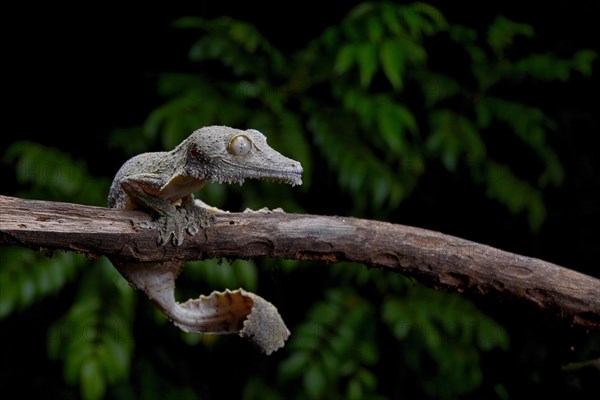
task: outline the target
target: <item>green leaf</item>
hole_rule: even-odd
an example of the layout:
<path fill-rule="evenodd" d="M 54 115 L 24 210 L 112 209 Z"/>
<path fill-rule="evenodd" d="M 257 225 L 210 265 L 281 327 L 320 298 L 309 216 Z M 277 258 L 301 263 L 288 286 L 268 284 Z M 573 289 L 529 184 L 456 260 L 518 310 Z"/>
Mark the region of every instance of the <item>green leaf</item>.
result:
<path fill-rule="evenodd" d="M 86 400 L 95 400 L 103 398 L 106 390 L 106 383 L 97 359 L 89 358 L 82 364 L 81 371 L 81 378 L 80 385 L 82 398 Z"/>
<path fill-rule="evenodd" d="M 420 38 L 422 30 L 428 30 L 428 21 L 424 20 L 419 14 L 418 10 L 415 7 L 407 6 L 397 10 L 405 25 L 408 29 L 410 36 L 416 38 Z"/>
<path fill-rule="evenodd" d="M 490 351 L 495 348 L 500 348 L 504 350 L 507 350 L 509 346 L 509 339 L 506 330 L 490 319 L 486 318 L 482 318 L 482 321 L 477 325 L 476 339 L 478 346 L 485 351 Z"/>
<path fill-rule="evenodd" d="M 343 74 L 350 70 L 354 64 L 356 59 L 356 50 L 354 44 L 344 44 L 340 49 L 337 54 L 334 66 L 334 72 L 337 74 Z"/>
<path fill-rule="evenodd" d="M 346 19 L 347 21 L 354 20 L 359 20 L 367 16 L 371 15 L 376 6 L 374 3 L 366 2 L 362 2 L 357 5 L 348 12 Z"/>
<path fill-rule="evenodd" d="M 550 129 L 555 129 L 556 123 L 545 115 L 540 109 L 515 102 L 505 100 L 490 96 L 487 96 L 479 105 L 483 112 L 487 112 L 491 116 L 498 120 L 508 124 L 512 128 L 515 135 L 524 143 L 534 150 L 544 164 L 544 169 L 538 180 L 540 186 L 544 186 L 550 184 L 556 185 L 561 183 L 564 178 L 564 173 L 563 168 L 555 152 L 546 142 L 546 131 Z"/>
<path fill-rule="evenodd" d="M 113 283 L 118 274 L 106 258 L 95 260 L 94 266 L 86 269 L 75 301 L 65 316 L 54 323 L 48 334 L 48 350 L 50 359 L 63 359 L 65 381 L 72 385 L 79 384 L 82 397 L 92 399 L 103 397 L 107 383 L 114 384 L 122 381 L 128 376 L 131 363 L 132 347 L 131 319 L 133 318 L 133 291 L 129 287 L 126 291 Z"/>
<path fill-rule="evenodd" d="M 203 18 L 197 17 L 187 16 L 189 17 L 182 17 L 175 20 L 172 24 L 172 26 L 178 28 L 182 29 L 191 28 L 206 28 L 209 24 Z"/>
<path fill-rule="evenodd" d="M 401 90 L 403 86 L 404 64 L 404 59 L 401 46 L 396 42 L 392 40 L 386 40 L 381 44 L 379 56 L 382 68 L 388 80 L 394 89 L 397 91 Z"/>
<path fill-rule="evenodd" d="M 336 325 L 337 320 L 340 314 L 340 307 L 333 303 L 327 302 L 325 303 L 320 303 L 314 306 L 311 310 L 309 314 L 311 320 L 321 325 L 332 326 Z"/>
<path fill-rule="evenodd" d="M 454 41 L 464 44 L 462 45 L 467 45 L 472 43 L 476 40 L 478 36 L 477 31 L 467 27 L 458 24 L 454 24 L 449 27 L 448 31 L 451 37 Z"/>
<path fill-rule="evenodd" d="M 369 365 L 374 365 L 378 360 L 378 350 L 376 346 L 373 342 L 369 341 L 364 341 L 366 342 L 360 344 L 358 348 L 358 352 L 361 360 L 364 364 Z"/>
<path fill-rule="evenodd" d="M 304 376 L 304 388 L 310 399 L 317 399 L 323 397 L 326 385 L 326 381 L 324 377 L 323 372 L 319 366 L 315 364 L 309 366 Z"/>
<path fill-rule="evenodd" d="M 364 399 L 364 394 L 363 392 L 361 382 L 356 379 L 351 379 L 348 385 L 347 395 L 346 398 L 350 400 L 359 400 Z"/>
<path fill-rule="evenodd" d="M 406 343 L 403 355 L 413 370 L 421 377 L 423 389 L 433 397 L 440 398 L 454 398 L 460 393 L 468 392 L 481 384 L 482 374 L 480 352 L 500 348 L 505 350 L 507 343 L 507 334 L 501 326 L 475 308 L 471 303 L 461 296 L 432 290 L 419 286 L 414 286 L 403 296 L 393 296 L 386 299 L 383 309 L 383 319 L 389 326 L 397 339 Z M 436 374 L 430 374 L 430 365 L 436 365 Z"/>
<path fill-rule="evenodd" d="M 66 153 L 59 150 L 36 143 L 27 141 L 18 141 L 9 146 L 4 155 L 4 160 L 15 163 L 16 176 L 19 183 L 30 186 L 32 193 L 44 198 L 78 203 L 100 205 L 104 206 L 106 202 L 106 196 L 110 183 L 106 178 L 97 178 L 90 175 L 84 162 L 80 160 L 76 160 Z"/>
<path fill-rule="evenodd" d="M 27 307 L 34 303 L 54 294 L 68 282 L 73 280 L 80 266 L 86 263 L 84 256 L 68 253 L 59 253 L 50 258 L 45 255 L 28 249 L 13 247 L 5 247 L 1 253 L 0 284 L 0 320 L 16 311 Z"/>
<path fill-rule="evenodd" d="M 572 64 L 573 68 L 583 74 L 584 76 L 589 77 L 592 75 L 593 67 L 593 61 L 598 58 L 598 53 L 592 50 L 584 49 L 576 52 L 573 57 Z"/>
<path fill-rule="evenodd" d="M 2 319 L 9 315 L 13 310 L 17 303 L 18 295 L 17 293 L 18 289 L 15 284 L 14 280 L 9 280 L 7 274 L 0 274 L 0 319 Z"/>
<path fill-rule="evenodd" d="M 373 44 L 368 42 L 364 42 L 357 45 L 356 50 L 356 56 L 359 72 L 360 85 L 364 88 L 368 88 L 378 68 L 377 55 L 377 47 Z"/>
<path fill-rule="evenodd" d="M 415 38 L 420 40 L 423 35 L 431 36 L 440 30 L 446 28 L 446 23 L 445 19 L 438 9 L 428 4 L 420 2 L 416 2 L 408 5 L 399 7 L 398 12 L 403 20 L 405 25 L 409 28 L 410 35 Z"/>
<path fill-rule="evenodd" d="M 507 47 L 509 47 L 513 42 L 515 37 L 520 35 L 528 37 L 532 37 L 534 34 L 533 26 L 526 24 L 514 22 L 502 16 L 498 16 L 488 29 L 487 42 L 497 55 L 501 55 Z"/>
<path fill-rule="evenodd" d="M 232 39 L 236 42 L 241 44 L 246 51 L 250 53 L 254 53 L 257 49 L 261 43 L 261 36 L 252 25 L 246 23 L 238 22 L 232 22 L 229 28 L 229 32 Z"/>
<path fill-rule="evenodd" d="M 251 260 L 235 260 L 231 266 L 233 274 L 236 278 L 237 282 L 239 282 L 239 286 L 243 287 L 250 291 L 255 291 L 257 287 L 258 283 L 258 279 L 256 267 L 255 263 Z"/>
<path fill-rule="evenodd" d="M 65 380 L 68 384 L 73 385 L 80 384 L 82 366 L 87 360 L 95 357 L 95 349 L 87 342 L 83 339 L 81 326 L 72 324 L 66 326 L 70 330 L 66 333 L 72 335 L 78 335 L 73 337 L 67 337 L 65 338 L 71 342 L 62 350 L 69 356 L 64 359 L 64 374 Z"/>
<path fill-rule="evenodd" d="M 320 40 L 324 43 L 327 48 L 332 48 L 337 45 L 340 39 L 340 34 L 339 30 L 334 27 L 327 27 L 321 36 Z"/>
<path fill-rule="evenodd" d="M 461 93 L 461 88 L 458 82 L 448 76 L 423 70 L 416 73 L 416 77 L 420 83 L 422 92 L 425 98 L 425 102 L 426 106 L 432 108 L 440 102 L 451 98 Z"/>
<path fill-rule="evenodd" d="M 31 280 L 24 279 L 19 286 L 21 290 L 20 297 L 22 302 L 26 304 L 32 303 L 34 299 L 36 296 L 35 286 L 33 281 Z"/>
<path fill-rule="evenodd" d="M 397 107 L 389 103 L 384 103 L 379 107 L 377 122 L 382 137 L 389 148 L 393 153 L 402 155 L 405 151 L 404 127 L 401 120 L 401 116 L 396 112 Z"/>
<path fill-rule="evenodd" d="M 445 167 L 450 171 L 454 171 L 458 165 L 459 160 L 463 155 L 468 164 L 476 168 L 483 162 L 486 152 L 485 146 L 476 128 L 470 120 L 463 116 L 455 113 L 449 110 L 438 110 L 430 114 L 431 133 L 427 140 L 426 146 L 430 152 L 439 155 Z"/>
<path fill-rule="evenodd" d="M 572 63 L 568 60 L 561 60 L 549 54 L 532 54 L 515 61 L 506 72 L 506 77 L 514 79 L 521 80 L 526 77 L 530 77 L 541 80 L 550 81 L 556 80 L 565 81 L 569 78 L 572 67 Z"/>
<path fill-rule="evenodd" d="M 416 136 L 418 133 L 418 124 L 415 117 L 408 107 L 400 104 L 393 104 L 393 108 L 398 118 L 399 123 L 401 124 L 404 129 Z"/>
<path fill-rule="evenodd" d="M 309 358 L 308 353 L 301 351 L 296 351 L 289 357 L 282 362 L 279 367 L 279 373 L 280 379 L 285 382 L 302 375 L 306 367 L 310 362 Z"/>
<path fill-rule="evenodd" d="M 200 283 L 205 283 L 216 290 L 223 290 L 227 288 L 238 287 L 244 287 L 250 290 L 255 290 L 258 278 L 255 263 L 250 260 L 236 260 L 232 262 L 222 259 L 212 259 L 199 262 L 188 262 L 186 265 L 186 273 L 192 279 Z"/>
<path fill-rule="evenodd" d="M 475 105 L 475 109 L 477 120 L 477 124 L 479 128 L 488 128 L 491 124 L 493 120 L 493 114 L 492 112 L 485 102 L 478 101 Z"/>
<path fill-rule="evenodd" d="M 281 389 L 275 386 L 269 381 L 263 380 L 263 377 L 257 376 L 252 378 L 245 384 L 243 392 L 243 400 L 283 400 L 287 398 L 282 394 Z M 184 398 L 183 396 L 178 398 Z"/>
<path fill-rule="evenodd" d="M 499 400 L 506 400 L 510 399 L 510 396 L 508 391 L 504 385 L 500 384 L 496 384 L 495 386 L 494 384 L 494 392 Z"/>
<path fill-rule="evenodd" d="M 384 2 L 380 4 L 380 17 L 381 21 L 393 35 L 397 35 L 401 34 L 404 30 L 400 21 L 401 14 L 396 12 L 397 5 L 388 2 Z"/>
<path fill-rule="evenodd" d="M 397 39 L 399 45 L 401 49 L 407 65 L 411 65 L 420 68 L 424 65 L 427 58 L 427 53 L 423 46 L 419 43 L 409 38 L 401 37 Z"/>
<path fill-rule="evenodd" d="M 490 162 L 487 168 L 486 173 L 487 193 L 490 197 L 495 198 L 507 205 L 512 213 L 526 212 L 529 224 L 532 230 L 535 231 L 539 229 L 546 215 L 546 210 L 540 192 L 529 184 L 515 176 L 506 166 L 492 162 Z"/>
<path fill-rule="evenodd" d="M 357 375 L 357 376 L 359 380 L 365 388 L 367 388 L 371 390 L 375 390 L 377 385 L 377 377 L 370 371 L 364 368 L 361 368 Z"/>
<path fill-rule="evenodd" d="M 109 383 L 113 384 L 118 382 L 129 375 L 131 360 L 131 349 L 127 342 L 127 338 L 120 335 L 118 329 L 114 329 L 109 333 L 104 335 L 103 340 L 101 345 L 102 351 L 101 363 Z"/>
<path fill-rule="evenodd" d="M 383 27 L 379 18 L 375 15 L 370 15 L 366 20 L 367 33 L 367 37 L 368 37 L 370 41 L 375 43 L 381 41 L 384 35 Z"/>
<path fill-rule="evenodd" d="M 329 348 L 324 348 L 319 351 L 320 360 L 323 370 L 329 381 L 335 380 L 339 375 L 339 365 L 340 361 L 335 353 Z"/>
<path fill-rule="evenodd" d="M 418 11 L 420 15 L 427 17 L 433 24 L 433 30 L 426 33 L 432 34 L 441 29 L 445 29 L 447 26 L 447 22 L 444 16 L 439 9 L 430 4 L 422 2 L 415 2 L 410 5 Z"/>

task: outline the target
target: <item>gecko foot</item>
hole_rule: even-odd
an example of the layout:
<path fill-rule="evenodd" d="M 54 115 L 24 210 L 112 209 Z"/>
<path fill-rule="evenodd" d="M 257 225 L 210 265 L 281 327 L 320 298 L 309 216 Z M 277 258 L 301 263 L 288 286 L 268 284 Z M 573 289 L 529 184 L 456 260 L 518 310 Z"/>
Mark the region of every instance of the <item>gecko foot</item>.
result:
<path fill-rule="evenodd" d="M 138 226 L 144 229 L 158 229 L 159 233 L 157 239 L 158 246 L 164 246 L 171 242 L 175 246 L 180 246 L 184 240 L 184 231 L 192 236 L 196 235 L 200 229 L 208 227 L 214 220 L 214 216 L 208 211 L 191 203 L 177 208 L 171 213 L 162 215 L 150 222 L 141 222 Z"/>
<path fill-rule="evenodd" d="M 185 230 L 191 235 L 193 236 L 198 233 L 199 229 L 208 227 L 215 219 L 214 214 L 208 209 L 201 207 L 197 205 L 192 201 L 191 201 L 182 206 L 181 211 L 185 213 L 185 217 L 187 222 L 185 226 Z"/>

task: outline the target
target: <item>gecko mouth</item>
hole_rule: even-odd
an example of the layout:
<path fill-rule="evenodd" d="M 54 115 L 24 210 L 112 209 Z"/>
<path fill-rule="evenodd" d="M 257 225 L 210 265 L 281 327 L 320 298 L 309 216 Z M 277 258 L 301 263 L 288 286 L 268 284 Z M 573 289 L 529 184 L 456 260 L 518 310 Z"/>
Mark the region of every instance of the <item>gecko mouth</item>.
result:
<path fill-rule="evenodd" d="M 251 178 L 264 180 L 273 182 L 289 184 L 293 186 L 300 185 L 302 184 L 302 178 L 303 170 L 302 166 L 298 163 L 296 164 L 294 163 L 287 169 L 281 171 L 265 169 L 257 169 Z"/>
<path fill-rule="evenodd" d="M 302 183 L 302 170 L 298 171 L 288 171 L 284 172 L 278 171 L 271 171 L 255 169 L 251 172 L 247 171 L 241 175 L 236 173 L 230 174 L 219 174 L 218 176 L 209 178 L 211 182 L 220 184 L 225 183 L 230 184 L 235 183 L 242 184 L 247 179 L 253 179 L 288 184 L 292 186 L 301 185 Z"/>
<path fill-rule="evenodd" d="M 294 186 L 302 184 L 302 179 L 303 169 L 300 163 L 290 159 L 285 158 L 282 160 L 272 159 L 262 162 L 251 162 L 245 159 L 245 163 L 235 162 L 238 160 L 220 160 L 222 163 L 218 170 L 210 170 L 203 176 L 208 178 L 211 182 L 220 183 L 237 183 L 241 184 L 247 179 L 255 179 L 288 184 Z"/>
<path fill-rule="evenodd" d="M 300 174 L 293 174 L 292 176 L 286 177 L 262 178 L 264 179 L 261 180 L 265 180 L 271 182 L 288 184 L 292 186 L 301 185 L 302 185 L 302 178 L 301 180 L 302 175 Z"/>
<path fill-rule="evenodd" d="M 282 172 L 278 171 L 257 170 L 254 174 L 249 174 L 248 179 L 255 179 L 267 181 L 272 182 L 288 184 L 294 186 L 302 184 L 302 170 L 298 171 L 290 171 Z"/>

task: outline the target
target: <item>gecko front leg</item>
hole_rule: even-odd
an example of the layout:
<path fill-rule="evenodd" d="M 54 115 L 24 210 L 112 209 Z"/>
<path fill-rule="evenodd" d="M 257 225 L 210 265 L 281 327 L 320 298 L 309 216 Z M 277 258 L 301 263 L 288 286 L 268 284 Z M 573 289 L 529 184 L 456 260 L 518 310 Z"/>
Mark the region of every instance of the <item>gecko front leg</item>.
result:
<path fill-rule="evenodd" d="M 163 246 L 169 243 L 179 247 L 184 241 L 184 231 L 193 236 L 202 228 L 209 226 L 214 220 L 214 215 L 209 211 L 196 205 L 191 195 L 185 196 L 180 205 L 176 205 L 156 195 L 158 191 L 149 174 L 145 174 L 142 180 L 140 176 L 123 179 L 120 186 L 138 208 L 148 211 L 156 218 L 150 222 L 143 222 L 137 225 L 145 229 L 158 229 L 157 244 Z"/>

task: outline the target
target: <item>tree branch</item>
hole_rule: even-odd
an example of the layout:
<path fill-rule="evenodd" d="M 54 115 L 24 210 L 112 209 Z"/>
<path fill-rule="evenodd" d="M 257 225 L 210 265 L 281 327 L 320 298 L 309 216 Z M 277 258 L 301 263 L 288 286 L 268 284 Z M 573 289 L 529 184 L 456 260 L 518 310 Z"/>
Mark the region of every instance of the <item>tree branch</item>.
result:
<path fill-rule="evenodd" d="M 182 246 L 156 247 L 156 230 L 135 228 L 139 222 L 151 220 L 146 213 L 64 203 L 20 199 L 0 196 L 0 243 L 16 244 L 36 249 L 67 250 L 145 262 L 174 260 L 199 260 L 215 257 L 239 258 L 262 257 L 278 257 L 303 260 L 319 260 L 327 262 L 351 261 L 388 269 L 417 279 L 425 285 L 455 291 L 523 299 L 544 311 L 554 313 L 573 324 L 600 330 L 600 280 L 548 262 L 511 253 L 473 242 L 429 230 L 383 222 L 344 217 L 275 213 L 219 213 L 213 225 L 193 237 L 187 235 Z"/>

